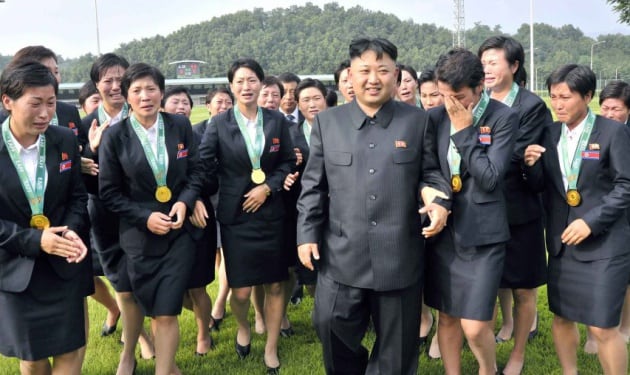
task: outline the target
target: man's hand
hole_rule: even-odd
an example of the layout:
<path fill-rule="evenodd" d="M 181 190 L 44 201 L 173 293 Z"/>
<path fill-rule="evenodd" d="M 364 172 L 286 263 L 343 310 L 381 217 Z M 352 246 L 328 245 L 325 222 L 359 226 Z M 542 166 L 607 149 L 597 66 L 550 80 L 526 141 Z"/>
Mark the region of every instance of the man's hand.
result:
<path fill-rule="evenodd" d="M 425 206 L 419 210 L 420 215 L 421 214 L 427 213 L 430 220 L 430 225 L 422 229 L 422 233 L 425 238 L 429 238 L 434 236 L 441 232 L 446 225 L 448 216 L 451 213 L 442 206 L 435 203 L 431 203 Z"/>
<path fill-rule="evenodd" d="M 545 148 L 536 144 L 527 146 L 525 150 L 524 155 L 524 162 L 526 166 L 531 167 L 540 159 L 542 155 L 546 150 Z"/>
<path fill-rule="evenodd" d="M 270 189 L 267 184 L 263 184 L 257 186 L 253 188 L 246 194 L 243 196 L 246 198 L 242 206 L 242 210 L 248 213 L 253 213 L 257 211 L 265 202 L 270 191 Z"/>
<path fill-rule="evenodd" d="M 305 267 L 312 271 L 315 270 L 311 260 L 311 256 L 316 260 L 320 260 L 320 256 L 318 250 L 318 245 L 315 243 L 306 243 L 298 246 L 298 255 L 301 262 Z"/>
<path fill-rule="evenodd" d="M 189 219 L 194 226 L 198 228 L 205 228 L 207 224 L 206 219 L 209 217 L 205 205 L 201 200 L 197 200 L 192 214 Z"/>
<path fill-rule="evenodd" d="M 582 219 L 576 219 L 568 225 L 566 229 L 562 232 L 561 239 L 562 243 L 569 245 L 578 245 L 583 241 L 591 234 L 591 230 L 587 223 Z"/>
<path fill-rule="evenodd" d="M 289 191 L 297 179 L 299 175 L 299 172 L 296 172 L 292 174 L 288 174 L 285 179 L 284 184 L 283 186 L 284 190 Z"/>
<path fill-rule="evenodd" d="M 447 195 L 441 191 L 429 186 L 424 186 L 421 191 L 421 195 L 423 202 L 424 206 L 427 206 L 432 203 L 436 197 L 439 197 L 443 199 L 449 199 Z"/>
<path fill-rule="evenodd" d="M 452 125 L 455 131 L 459 131 L 471 126 L 472 126 L 473 122 L 473 110 L 474 106 L 472 102 L 466 109 L 455 97 L 451 96 L 445 96 L 444 99 L 444 104 L 450 119 Z"/>

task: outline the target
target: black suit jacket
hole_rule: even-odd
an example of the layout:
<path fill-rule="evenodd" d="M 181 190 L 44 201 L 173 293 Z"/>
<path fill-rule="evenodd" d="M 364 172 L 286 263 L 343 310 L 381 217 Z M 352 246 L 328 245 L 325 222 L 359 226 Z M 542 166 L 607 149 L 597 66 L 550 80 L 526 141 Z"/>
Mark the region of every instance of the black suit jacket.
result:
<path fill-rule="evenodd" d="M 173 194 L 171 202 L 161 203 L 156 200 L 155 195 L 157 184 L 140 142 L 132 127 L 128 118 L 104 132 L 99 151 L 100 170 L 99 179 L 99 194 L 108 209 L 120 216 L 120 242 L 124 250 L 132 254 L 161 255 L 168 251 L 168 242 L 163 236 L 155 235 L 147 229 L 147 221 L 151 213 L 157 211 L 168 214 L 175 201 L 183 201 L 187 207 L 187 215 L 191 214 L 201 187 L 199 174 L 197 146 L 194 140 L 190 122 L 183 116 L 162 113 L 164 120 L 166 145 L 169 162 L 167 174 L 167 184 Z M 193 230 L 189 220 L 185 220 L 184 230 Z M 173 229 L 165 236 L 176 236 L 178 231 Z"/>
<path fill-rule="evenodd" d="M 510 225 L 524 224 L 542 216 L 542 208 L 539 194 L 533 191 L 524 179 L 523 162 L 524 150 L 528 145 L 540 143 L 544 129 L 554 123 L 549 110 L 541 98 L 521 87 L 511 108 L 518 114 L 518 129 L 516 130 L 515 141 L 511 160 L 505 176 L 505 195 L 507 200 L 508 220 Z"/>
<path fill-rule="evenodd" d="M 311 134 L 310 153 L 302 179 L 302 190 L 298 203 L 297 244 L 320 243 L 320 273 L 342 284 L 381 291 L 401 289 L 414 284 L 422 277 L 424 242 L 421 235 L 419 208 L 419 187 L 423 181 L 445 192 L 450 186 L 440 173 L 435 148 L 435 135 L 428 133 L 427 123 L 428 117 L 423 110 L 390 99 L 373 118 L 368 118 L 355 101 L 321 112 L 316 117 Z"/>
<path fill-rule="evenodd" d="M 447 155 L 451 137 L 461 157 L 460 174 L 463 186 L 461 191 L 453 194 L 452 213 L 449 226 L 454 231 L 456 243 L 464 247 L 488 245 L 507 241 L 510 237 L 507 216 L 506 202 L 503 189 L 505 174 L 509 167 L 514 143 L 514 136 L 518 126 L 518 120 L 515 112 L 500 102 L 491 99 L 477 127 L 471 126 L 450 136 L 450 120 L 444 106 L 429 110 L 431 127 L 436 127 L 438 147 L 439 163 L 443 176 L 450 181 L 451 177 Z M 482 145 L 478 139 L 481 126 L 490 128 L 491 145 Z"/>
<path fill-rule="evenodd" d="M 0 191 L 0 260 L 0 290 L 11 292 L 20 292 L 26 289 L 31 278 L 34 264 L 37 258 L 45 258 L 61 278 L 69 279 L 82 269 L 82 264 L 68 263 L 64 258 L 44 253 L 41 249 L 41 239 L 42 231 L 30 228 L 31 209 L 21 186 L 19 178 L 2 137 L 0 137 L 0 180 L 2 184 Z M 87 196 L 81 177 L 80 157 L 76 138 L 71 131 L 62 127 L 49 126 L 45 133 L 46 141 L 46 166 L 48 178 L 44 198 L 44 213 L 49 219 L 52 226 L 66 226 L 80 234 L 88 227 Z M 61 163 L 71 159 L 71 168 L 61 171 Z"/>
<path fill-rule="evenodd" d="M 254 217 L 266 220 L 280 219 L 284 214 L 283 203 L 280 193 L 285 178 L 291 169 L 291 165 L 295 164 L 295 156 L 289 130 L 291 123 L 280 112 L 263 109 L 263 129 L 265 141 L 263 153 L 261 157 L 261 168 L 266 175 L 265 183 L 270 187 L 272 193 L 256 213 L 245 213 L 242 209 L 242 204 L 245 200 L 244 195 L 255 186 L 250 177 L 252 166 L 247 152 L 245 140 L 242 135 L 232 109 L 212 117 L 211 121 L 203 136 L 200 147 L 200 161 L 203 167 L 206 178 L 216 174 L 219 178 L 219 200 L 217 210 L 217 218 L 220 223 L 229 225 L 241 223 Z"/>
<path fill-rule="evenodd" d="M 525 169 L 528 183 L 537 191 L 544 191 L 543 198 L 546 216 L 546 241 L 548 253 L 553 256 L 561 255 L 562 251 L 567 251 L 580 261 L 590 261 L 608 258 L 630 252 L 630 228 L 625 210 L 630 206 L 630 135 L 627 127 L 617 122 L 597 116 L 588 144 L 600 150 L 598 159 L 582 159 L 576 188 L 582 197 L 582 203 L 576 207 L 570 207 L 566 202 L 566 190 L 563 183 L 557 147 L 560 137 L 562 124 L 558 122 L 545 129 L 541 146 L 547 148 L 540 160 L 531 167 Z M 579 218 L 583 219 L 591 229 L 592 234 L 577 246 L 565 246 L 560 239 L 563 231 L 570 223 Z"/>

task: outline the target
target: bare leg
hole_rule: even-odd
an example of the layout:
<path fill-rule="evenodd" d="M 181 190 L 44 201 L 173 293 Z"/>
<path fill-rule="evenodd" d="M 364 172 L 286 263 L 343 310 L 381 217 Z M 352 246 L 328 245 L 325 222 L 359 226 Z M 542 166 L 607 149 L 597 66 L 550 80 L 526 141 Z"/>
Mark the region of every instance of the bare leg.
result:
<path fill-rule="evenodd" d="M 253 304 L 255 312 L 255 332 L 258 334 L 264 334 L 266 329 L 265 324 L 264 312 L 265 294 L 264 289 L 262 285 L 257 285 L 252 287 L 251 302 Z"/>
<path fill-rule="evenodd" d="M 148 332 L 142 326 L 138 340 L 138 342 L 140 345 L 141 354 L 141 358 L 146 359 L 151 359 L 155 358 L 155 352 L 153 344 L 152 339 Z"/>
<path fill-rule="evenodd" d="M 20 360 L 20 373 L 23 375 L 50 375 L 52 372 L 51 364 L 47 358 L 36 361 L 30 361 Z"/>
<path fill-rule="evenodd" d="M 438 337 L 439 345 L 444 365 L 446 375 L 461 375 L 461 351 L 463 343 L 463 333 L 461 328 L 460 319 L 440 312 L 438 322 Z"/>
<path fill-rule="evenodd" d="M 289 278 L 282 283 L 284 289 L 283 293 L 284 297 L 284 304 L 283 315 L 280 328 L 285 330 L 291 328 L 291 324 L 288 319 L 287 310 L 288 303 L 289 304 L 292 292 L 297 282 L 297 278 L 295 272 L 295 268 L 290 266 L 289 271 Z"/>
<path fill-rule="evenodd" d="M 555 315 L 552 325 L 552 333 L 554 344 L 562 369 L 564 375 L 577 375 L 577 349 L 579 342 L 579 333 L 577 329 L 577 325 L 573 322 L 559 316 Z"/>
<path fill-rule="evenodd" d="M 441 354 L 439 344 L 439 312 L 436 317 L 437 322 L 436 329 L 436 330 L 432 339 L 428 354 L 430 358 L 434 359 L 438 359 L 441 358 Z"/>
<path fill-rule="evenodd" d="M 122 292 L 116 294 L 118 302 L 122 312 L 123 333 L 122 334 L 123 348 L 117 370 L 117 375 L 123 375 L 132 374 L 136 362 L 135 357 L 135 348 L 141 330 L 144 317 L 140 307 L 137 304 L 131 292 Z"/>
<path fill-rule="evenodd" d="M 252 292 L 252 287 L 243 287 L 241 288 L 233 288 L 230 300 L 230 304 L 232 312 L 236 320 L 238 326 L 236 342 L 243 347 L 251 343 L 251 333 L 250 326 L 247 315 L 249 309 L 251 290 Z"/>
<path fill-rule="evenodd" d="M 598 353 L 598 345 L 597 341 L 592 335 L 591 331 L 587 329 L 586 332 L 586 339 L 583 350 L 587 354 L 591 354 L 593 355 Z"/>
<path fill-rule="evenodd" d="M 479 321 L 475 320 L 461 319 L 461 325 L 471 350 L 475 356 L 479 365 L 479 375 L 494 375 L 496 372 L 496 345 L 492 325 L 492 321 Z"/>
<path fill-rule="evenodd" d="M 607 328 L 588 327 L 598 344 L 598 356 L 605 375 L 624 375 L 628 374 L 628 354 L 625 342 L 617 327 Z"/>
<path fill-rule="evenodd" d="M 419 338 L 426 338 L 428 336 L 433 325 L 433 316 L 431 312 L 430 308 L 423 303 L 421 309 L 421 320 L 419 334 Z"/>
<path fill-rule="evenodd" d="M 204 286 L 199 288 L 191 289 L 188 292 L 193 304 L 193 309 L 197 326 L 197 342 L 196 353 L 205 354 L 212 349 L 212 339 L 208 331 L 208 327 L 210 323 L 211 300 Z"/>
<path fill-rule="evenodd" d="M 620 328 L 620 332 L 625 341 L 628 342 L 630 335 L 630 287 L 628 287 L 626 291 L 624 306 L 622 312 Z"/>
<path fill-rule="evenodd" d="M 265 364 L 270 367 L 278 367 L 280 364 L 278 356 L 278 341 L 280 330 L 280 326 L 283 314 L 285 303 L 283 283 L 281 282 L 278 282 L 264 285 L 265 297 L 265 325 L 267 329 L 267 336 L 264 359 Z"/>
<path fill-rule="evenodd" d="M 83 347 L 74 351 L 57 356 L 53 357 L 52 375 L 81 375 L 81 369 L 83 361 L 84 354 L 81 353 L 81 349 L 85 351 Z"/>
<path fill-rule="evenodd" d="M 83 298 L 84 321 L 85 339 L 85 345 L 82 347 L 78 349 L 79 355 L 80 356 L 79 360 L 81 364 L 82 364 L 85 358 L 86 352 L 89 336 L 89 318 L 88 307 L 87 298 Z"/>
<path fill-rule="evenodd" d="M 532 324 L 535 318 L 536 310 L 536 289 L 513 289 L 514 303 L 514 346 L 510 355 L 508 362 L 503 371 L 504 374 L 509 375 L 513 374 L 517 375 L 521 373 L 524 364 L 525 356 L 525 350 Z"/>
<path fill-rule="evenodd" d="M 108 327 L 113 327 L 117 322 L 119 317 L 120 311 L 115 299 L 110 292 L 106 284 L 101 277 L 94 277 L 95 293 L 90 296 L 102 305 L 107 309 L 107 315 L 105 323 Z"/>
<path fill-rule="evenodd" d="M 227 280 L 224 260 L 222 256 L 222 250 L 218 248 L 217 253 L 217 257 L 216 255 L 218 265 L 219 285 L 217 296 L 215 303 L 212 310 L 212 317 L 215 319 L 223 319 L 225 311 L 227 298 L 229 292 L 229 288 Z"/>
<path fill-rule="evenodd" d="M 501 328 L 497 334 L 497 342 L 508 341 L 512 337 L 514 325 L 512 306 L 513 299 L 512 298 L 512 289 L 500 288 L 498 292 L 499 305 L 500 305 L 502 317 L 502 324 Z"/>
<path fill-rule="evenodd" d="M 158 316 L 152 319 L 152 326 L 155 333 L 154 341 L 156 354 L 155 367 L 155 375 L 170 375 L 176 371 L 175 360 L 175 355 L 179 342 L 179 326 L 177 316 Z"/>

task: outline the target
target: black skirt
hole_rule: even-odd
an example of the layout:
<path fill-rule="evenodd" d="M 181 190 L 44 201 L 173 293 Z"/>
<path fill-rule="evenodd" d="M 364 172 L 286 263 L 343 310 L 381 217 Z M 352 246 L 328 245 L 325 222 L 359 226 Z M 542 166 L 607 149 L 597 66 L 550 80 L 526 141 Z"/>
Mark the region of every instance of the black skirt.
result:
<path fill-rule="evenodd" d="M 86 292 L 85 280 L 92 277 L 88 267 L 84 267 L 84 272 L 80 272 L 71 279 L 65 280 L 59 277 L 52 268 L 45 256 L 41 256 L 36 259 L 31 280 L 26 290 L 20 293 L 11 293 L 0 291 L 0 353 L 5 356 L 18 358 L 23 360 L 34 361 L 71 352 L 80 348 L 85 345 L 84 297 Z"/>
<path fill-rule="evenodd" d="M 243 223 L 232 225 L 221 225 L 221 234 L 228 284 L 232 287 L 244 287 L 282 281 L 288 279 L 287 262 L 285 258 L 283 228 L 283 219 L 265 221 L 253 218 Z"/>
<path fill-rule="evenodd" d="M 505 254 L 505 243 L 484 246 L 463 248 L 454 244 L 452 230 L 445 230 L 435 239 L 427 242 L 424 297 L 427 305 L 453 317 L 482 321 L 488 321 L 492 319 L 495 302 L 502 273 Z"/>
<path fill-rule="evenodd" d="M 187 286 L 187 289 L 191 289 L 204 287 L 211 283 L 215 277 L 215 264 L 217 237 L 217 230 L 216 223 L 213 216 L 208 219 L 206 228 L 203 229 L 203 233 L 199 239 L 194 239 L 195 251 L 195 255 L 193 264 Z"/>
<path fill-rule="evenodd" d="M 510 226 L 510 232 L 511 238 L 506 245 L 506 252 L 503 273 L 501 281 L 500 288 L 519 289 L 532 289 L 545 284 L 547 279 L 547 268 L 546 253 L 542 220 L 540 218 L 524 224 Z"/>
<path fill-rule="evenodd" d="M 628 275 L 630 271 L 630 253 L 606 259 L 587 262 L 582 262 L 575 259 L 570 252 L 564 251 L 558 256 L 548 258 L 548 299 L 550 310 L 555 314 L 569 320 L 600 328 L 610 328 L 618 326 L 628 282 Z"/>

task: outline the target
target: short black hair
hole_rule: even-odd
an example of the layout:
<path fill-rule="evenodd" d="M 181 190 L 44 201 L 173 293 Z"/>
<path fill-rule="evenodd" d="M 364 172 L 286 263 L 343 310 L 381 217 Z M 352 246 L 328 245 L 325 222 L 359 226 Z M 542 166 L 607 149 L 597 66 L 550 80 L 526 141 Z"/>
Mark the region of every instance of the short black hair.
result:
<path fill-rule="evenodd" d="M 436 82 L 436 78 L 435 71 L 432 69 L 424 69 L 426 70 L 422 71 L 417 81 L 419 86 L 426 82 Z"/>
<path fill-rule="evenodd" d="M 347 70 L 350 66 L 350 61 L 351 60 L 347 59 L 343 61 L 342 61 L 339 65 L 334 72 L 334 77 L 335 83 L 338 87 L 340 76 L 342 71 Z"/>
<path fill-rule="evenodd" d="M 167 89 L 165 92 L 161 103 L 161 106 L 163 109 L 166 102 L 169 97 L 175 95 L 182 94 L 182 93 L 186 95 L 189 101 L 191 109 L 192 109 L 194 104 L 191 96 L 186 88 L 181 86 L 175 86 Z"/>
<path fill-rule="evenodd" d="M 295 83 L 299 84 L 301 80 L 296 74 L 290 72 L 286 72 L 281 74 L 277 77 L 280 82 L 285 83 L 295 82 Z"/>
<path fill-rule="evenodd" d="M 238 69 L 243 68 L 247 68 L 253 71 L 259 80 L 262 81 L 265 77 L 264 72 L 262 68 L 259 63 L 255 60 L 250 58 L 239 58 L 232 63 L 228 71 L 227 75 L 229 83 L 231 84 L 233 80 L 235 74 Z"/>
<path fill-rule="evenodd" d="M 7 65 L 0 76 L 0 96 L 5 95 L 11 99 L 16 100 L 23 96 L 26 89 L 33 87 L 42 87 L 50 85 L 54 88 L 55 95 L 58 95 L 58 84 L 56 79 L 49 69 L 38 61 L 30 60 L 18 60 Z"/>
<path fill-rule="evenodd" d="M 228 95 L 232 101 L 233 103 L 234 99 L 232 92 L 227 88 L 225 87 L 218 87 L 208 91 L 205 97 L 205 104 L 210 104 L 214 96 L 220 93 L 223 93 Z"/>
<path fill-rule="evenodd" d="M 412 67 L 409 65 L 399 64 L 398 66 L 402 75 L 402 71 L 405 71 L 409 73 L 416 82 L 418 78 L 418 76 L 417 71 Z"/>
<path fill-rule="evenodd" d="M 333 107 L 337 106 L 338 100 L 338 96 L 336 90 L 329 90 L 326 96 L 326 99 L 327 107 Z"/>
<path fill-rule="evenodd" d="M 477 87 L 483 82 L 484 76 L 484 71 L 480 58 L 468 50 L 461 48 L 456 48 L 440 56 L 437 61 L 435 71 L 438 81 L 450 85 L 452 89 L 456 91 L 464 87 L 468 87 L 473 89 Z"/>
<path fill-rule="evenodd" d="M 525 56 L 523 47 L 517 40 L 511 37 L 502 35 L 500 36 L 493 36 L 485 40 L 478 49 L 478 56 L 480 59 L 484 51 L 491 49 L 503 49 L 505 57 L 510 66 L 518 63 L 518 67 L 513 76 L 513 81 L 519 85 L 527 80 L 527 74 L 525 70 Z"/>
<path fill-rule="evenodd" d="M 122 95 L 127 98 L 129 88 L 133 82 L 141 78 L 150 77 L 159 88 L 163 94 L 165 90 L 165 77 L 158 68 L 144 63 L 137 63 L 130 66 L 123 75 L 121 83 L 121 87 Z"/>
<path fill-rule="evenodd" d="M 546 80 L 546 85 L 549 92 L 552 85 L 563 83 L 566 83 L 571 91 L 579 93 L 583 99 L 587 95 L 594 96 L 596 88 L 596 75 L 588 66 L 575 64 L 567 64 L 559 67 L 550 74 Z"/>
<path fill-rule="evenodd" d="M 369 50 L 375 52 L 377 56 L 377 59 L 381 59 L 384 53 L 388 55 L 393 61 L 396 61 L 398 54 L 397 47 L 387 39 L 383 38 L 359 38 L 351 41 L 349 48 L 349 54 L 350 60 L 361 56 L 365 52 Z"/>
<path fill-rule="evenodd" d="M 306 78 L 301 82 L 297 86 L 295 92 L 295 100 L 299 102 L 299 96 L 302 91 L 307 88 L 311 88 L 312 87 L 317 89 L 321 92 L 323 97 L 326 98 L 327 94 L 327 89 L 320 80 L 310 78 Z"/>
<path fill-rule="evenodd" d="M 275 76 L 269 75 L 264 78 L 261 83 L 262 87 L 267 87 L 275 85 L 279 88 L 280 97 L 283 97 L 285 92 L 284 87 L 281 80 Z M 285 81 L 288 82 L 290 81 Z"/>
<path fill-rule="evenodd" d="M 624 81 L 619 80 L 608 83 L 601 91 L 599 98 L 599 102 L 600 106 L 606 99 L 619 99 L 625 104 L 626 108 L 630 108 L 630 85 Z"/>
<path fill-rule="evenodd" d="M 124 57 L 117 55 L 113 53 L 106 53 L 98 58 L 92 65 L 90 71 L 90 79 L 96 84 L 99 82 L 102 76 L 108 69 L 116 66 L 120 66 L 126 70 L 130 65 L 128 61 Z"/>
<path fill-rule="evenodd" d="M 93 81 L 89 80 L 90 81 L 86 81 L 79 91 L 79 94 L 78 99 L 80 107 L 84 106 L 86 100 L 91 96 L 97 93 L 99 93 Z"/>
<path fill-rule="evenodd" d="M 58 62 L 56 54 L 50 49 L 43 46 L 39 45 L 37 46 L 28 46 L 21 49 L 14 54 L 12 60 L 33 60 L 41 62 L 43 60 L 49 58 L 53 58 L 55 62 Z"/>

